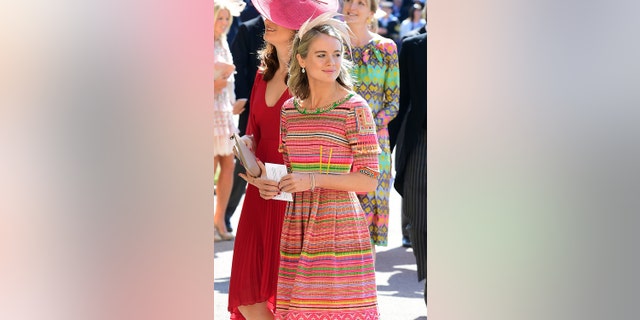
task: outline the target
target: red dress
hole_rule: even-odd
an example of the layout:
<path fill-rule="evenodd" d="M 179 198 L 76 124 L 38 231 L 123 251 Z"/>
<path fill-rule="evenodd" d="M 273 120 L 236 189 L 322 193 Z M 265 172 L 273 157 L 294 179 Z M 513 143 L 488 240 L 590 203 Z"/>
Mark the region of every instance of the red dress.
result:
<path fill-rule="evenodd" d="M 235 239 L 233 258 L 229 287 L 228 304 L 228 309 L 231 314 L 231 319 L 245 319 L 238 310 L 238 306 L 253 304 L 266 301 L 271 311 L 275 313 L 275 302 L 280 255 L 279 248 L 282 225 L 287 202 L 276 200 L 265 200 L 260 197 L 258 189 L 249 184 L 247 188 Z M 265 100 L 265 94 L 267 83 L 263 79 L 263 75 L 258 71 L 252 90 L 250 111 L 247 134 L 254 134 L 256 157 L 265 163 L 283 164 L 283 156 L 278 152 L 280 117 L 281 107 L 291 96 L 288 90 L 284 91 L 277 103 L 273 106 L 267 106 Z"/>

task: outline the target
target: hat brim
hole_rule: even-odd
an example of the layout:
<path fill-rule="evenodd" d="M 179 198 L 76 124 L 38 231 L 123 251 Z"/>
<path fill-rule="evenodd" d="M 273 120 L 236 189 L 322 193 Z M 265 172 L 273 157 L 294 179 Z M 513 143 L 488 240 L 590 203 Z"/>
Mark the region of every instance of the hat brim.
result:
<path fill-rule="evenodd" d="M 337 12 L 339 5 L 338 0 L 297 0 L 293 1 L 273 0 L 252 0 L 253 5 L 262 16 L 280 26 L 293 30 L 297 30 L 301 27 L 303 23 L 320 15 L 327 12 Z"/>

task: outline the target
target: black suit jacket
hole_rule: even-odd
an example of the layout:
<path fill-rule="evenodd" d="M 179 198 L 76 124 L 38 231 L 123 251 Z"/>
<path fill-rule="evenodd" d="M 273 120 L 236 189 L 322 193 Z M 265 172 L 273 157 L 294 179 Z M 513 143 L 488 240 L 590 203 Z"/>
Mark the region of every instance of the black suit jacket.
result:
<path fill-rule="evenodd" d="M 261 16 L 258 16 L 241 24 L 230 48 L 236 68 L 235 83 L 235 93 L 237 99 L 244 98 L 250 99 L 251 91 L 259 64 L 257 51 L 264 46 L 263 34 L 265 29 L 264 22 Z M 240 114 L 238 127 L 241 136 L 245 134 L 249 117 L 250 105 L 249 99 L 245 106 L 245 111 Z"/>
<path fill-rule="evenodd" d="M 412 30 L 405 34 L 405 36 L 401 39 L 404 40 L 407 38 L 421 34 L 426 33 L 426 25 L 420 28 Z"/>
<path fill-rule="evenodd" d="M 404 171 L 407 160 L 416 143 L 416 135 L 425 133 L 426 129 L 427 105 L 426 99 L 427 95 L 427 88 L 426 75 L 427 67 L 426 63 L 427 57 L 426 32 L 417 36 L 406 38 L 403 42 L 399 56 L 400 84 L 400 91 L 399 112 L 395 119 L 389 123 L 390 145 L 392 149 L 397 143 L 395 168 L 396 174 L 394 185 L 395 189 L 401 194 L 404 181 Z"/>

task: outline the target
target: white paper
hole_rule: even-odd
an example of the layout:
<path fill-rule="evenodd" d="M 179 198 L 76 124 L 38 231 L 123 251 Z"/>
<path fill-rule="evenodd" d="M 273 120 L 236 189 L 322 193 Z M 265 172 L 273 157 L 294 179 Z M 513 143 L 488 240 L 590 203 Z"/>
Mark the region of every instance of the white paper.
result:
<path fill-rule="evenodd" d="M 265 167 L 267 175 L 267 178 L 279 182 L 281 178 L 288 174 L 286 166 L 281 164 L 265 163 Z M 287 192 L 282 192 L 273 198 L 275 200 L 279 200 L 293 202 L 292 194 Z"/>

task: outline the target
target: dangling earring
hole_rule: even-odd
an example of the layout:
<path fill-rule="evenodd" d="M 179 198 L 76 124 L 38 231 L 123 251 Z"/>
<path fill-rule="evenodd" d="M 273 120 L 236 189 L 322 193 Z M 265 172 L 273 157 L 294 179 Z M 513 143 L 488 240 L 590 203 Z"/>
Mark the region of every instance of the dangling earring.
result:
<path fill-rule="evenodd" d="M 302 67 L 301 71 L 303 74 L 307 72 L 306 71 L 304 67 Z"/>

